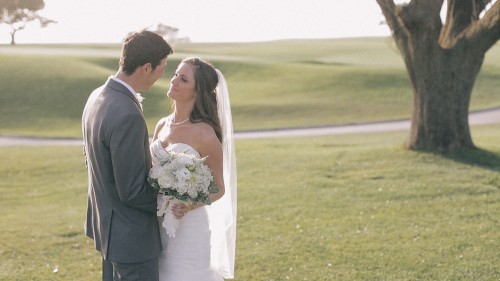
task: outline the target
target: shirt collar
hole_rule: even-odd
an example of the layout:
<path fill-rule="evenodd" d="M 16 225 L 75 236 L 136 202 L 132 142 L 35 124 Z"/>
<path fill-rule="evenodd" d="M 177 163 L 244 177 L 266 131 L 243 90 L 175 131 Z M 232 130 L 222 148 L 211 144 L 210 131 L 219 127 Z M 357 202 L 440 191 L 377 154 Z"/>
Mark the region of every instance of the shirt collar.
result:
<path fill-rule="evenodd" d="M 123 85 L 124 86 L 137 98 L 137 94 L 132 87 L 125 82 L 118 78 L 114 76 L 110 76 L 111 79 Z"/>

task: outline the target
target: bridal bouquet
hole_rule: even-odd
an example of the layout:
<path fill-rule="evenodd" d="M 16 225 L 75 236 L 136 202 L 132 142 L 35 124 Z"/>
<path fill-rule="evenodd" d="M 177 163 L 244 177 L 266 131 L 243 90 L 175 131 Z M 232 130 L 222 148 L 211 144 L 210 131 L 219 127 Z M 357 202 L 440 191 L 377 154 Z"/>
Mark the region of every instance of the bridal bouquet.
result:
<path fill-rule="evenodd" d="M 162 224 L 170 237 L 175 237 L 175 233 L 179 222 L 168 209 L 168 206 L 179 203 L 188 204 L 196 203 L 211 204 L 209 195 L 219 191 L 216 186 L 210 170 L 204 162 L 206 157 L 199 159 L 193 155 L 164 150 L 158 157 L 158 163 L 153 166 L 149 174 L 148 181 L 159 193 L 163 195 L 159 203 L 157 215 L 160 216 L 165 215 Z"/>

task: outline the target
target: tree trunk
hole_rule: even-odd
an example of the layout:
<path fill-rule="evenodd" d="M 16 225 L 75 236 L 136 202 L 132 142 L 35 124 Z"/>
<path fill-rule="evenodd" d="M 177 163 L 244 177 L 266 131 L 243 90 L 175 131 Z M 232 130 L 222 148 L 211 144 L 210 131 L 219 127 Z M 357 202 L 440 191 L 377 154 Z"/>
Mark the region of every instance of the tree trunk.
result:
<path fill-rule="evenodd" d="M 407 68 L 414 74 L 411 82 L 414 89 L 414 105 L 410 135 L 407 145 L 409 149 L 434 151 L 444 153 L 463 148 L 475 148 L 469 130 L 468 116 L 469 106 L 473 85 L 483 61 L 483 56 L 465 49 L 444 50 L 440 48 L 425 56 L 420 56 L 411 53 L 406 55 L 413 56 L 417 62 Z"/>
<path fill-rule="evenodd" d="M 11 40 L 10 45 L 14 45 L 16 44 L 15 41 L 15 34 L 17 30 L 14 30 L 10 32 L 11 38 Z"/>

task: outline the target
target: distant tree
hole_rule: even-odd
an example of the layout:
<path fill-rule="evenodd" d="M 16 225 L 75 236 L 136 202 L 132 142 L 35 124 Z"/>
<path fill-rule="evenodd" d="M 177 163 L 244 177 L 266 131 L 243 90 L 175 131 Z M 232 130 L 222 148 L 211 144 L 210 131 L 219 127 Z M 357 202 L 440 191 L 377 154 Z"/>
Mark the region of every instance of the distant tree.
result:
<path fill-rule="evenodd" d="M 164 37 L 167 42 L 172 43 L 176 41 L 177 40 L 177 36 L 179 29 L 174 27 L 169 26 L 161 23 L 158 23 L 155 28 L 150 31 L 152 31 L 158 34 L 163 37 Z"/>
<path fill-rule="evenodd" d="M 38 15 L 37 12 L 45 7 L 45 4 L 43 0 L 0 0 L 0 24 L 5 23 L 11 27 L 11 33 L 10 31 L 11 39 L 11 45 L 15 45 L 15 36 L 16 32 L 25 28 L 27 23 L 36 20 L 38 20 L 42 28 L 45 27 L 51 23 L 57 23 L 54 21 Z"/>
<path fill-rule="evenodd" d="M 402 55 L 414 93 L 414 104 L 410 135 L 407 146 L 411 149 L 445 153 L 463 148 L 474 148 L 468 121 L 469 104 L 474 83 L 482 65 L 486 51 L 492 47 L 500 38 L 500 2 L 495 0 L 447 0 L 447 13 L 445 23 L 441 21 L 440 12 L 445 0 L 412 0 L 405 4 L 395 5 L 394 0 L 377 0 L 398 48 Z"/>

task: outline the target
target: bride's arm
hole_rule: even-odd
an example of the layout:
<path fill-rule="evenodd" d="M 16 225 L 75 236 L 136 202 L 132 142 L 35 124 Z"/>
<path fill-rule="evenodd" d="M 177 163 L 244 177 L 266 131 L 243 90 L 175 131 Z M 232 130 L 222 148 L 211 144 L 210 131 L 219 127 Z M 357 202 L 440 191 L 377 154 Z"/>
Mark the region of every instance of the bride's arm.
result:
<path fill-rule="evenodd" d="M 205 162 L 210 169 L 213 177 L 216 183 L 216 187 L 220 190 L 218 193 L 211 194 L 210 197 L 211 202 L 214 202 L 218 200 L 224 195 L 225 191 L 224 181 L 223 176 L 223 157 L 222 146 L 217 138 L 213 138 L 206 143 L 206 154 L 203 154 L 208 156 L 205 161 Z"/>
<path fill-rule="evenodd" d="M 220 142 L 213 131 L 210 127 L 211 130 L 206 131 L 201 135 L 196 138 L 199 142 L 197 142 L 196 149 L 202 157 L 206 157 L 205 164 L 210 168 L 213 177 L 216 183 L 216 187 L 219 189 L 219 193 L 210 194 L 209 197 L 212 203 L 220 199 L 224 195 L 225 191 L 224 181 L 223 176 L 223 157 L 222 146 Z M 204 204 L 199 203 L 197 204 L 191 204 L 187 206 L 183 204 L 176 205 L 173 209 L 175 214 L 183 214 L 191 210 L 204 206 Z"/>

